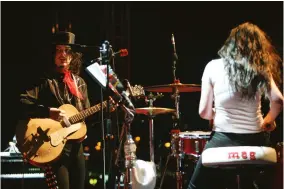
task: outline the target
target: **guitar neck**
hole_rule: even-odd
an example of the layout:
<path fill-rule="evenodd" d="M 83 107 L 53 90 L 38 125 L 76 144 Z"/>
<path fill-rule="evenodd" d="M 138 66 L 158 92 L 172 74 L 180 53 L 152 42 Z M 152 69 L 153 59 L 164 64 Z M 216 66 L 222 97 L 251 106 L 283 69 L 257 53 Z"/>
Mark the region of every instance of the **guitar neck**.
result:
<path fill-rule="evenodd" d="M 77 114 L 73 115 L 74 116 L 69 117 L 69 122 L 72 124 L 74 124 L 81 121 L 97 112 L 101 110 L 101 104 L 98 104 L 82 111 Z M 104 101 L 102 104 L 103 108 L 106 108 L 107 106 L 107 101 Z"/>

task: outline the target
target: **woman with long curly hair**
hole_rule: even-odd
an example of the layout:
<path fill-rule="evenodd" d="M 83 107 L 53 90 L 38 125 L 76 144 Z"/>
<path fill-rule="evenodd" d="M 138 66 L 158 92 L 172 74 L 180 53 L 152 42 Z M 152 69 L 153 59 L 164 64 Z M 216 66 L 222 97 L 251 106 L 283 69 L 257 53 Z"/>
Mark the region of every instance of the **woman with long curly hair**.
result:
<path fill-rule="evenodd" d="M 210 139 L 206 145 L 204 150 L 210 148 L 217 147 L 240 146 L 268 146 L 267 135 L 267 131 L 273 131 L 276 126 L 274 121 L 282 110 L 283 104 L 283 96 L 277 86 L 281 84 L 281 76 L 282 61 L 272 44 L 268 36 L 257 26 L 251 23 L 246 22 L 231 30 L 231 33 L 218 53 L 221 58 L 210 61 L 205 67 L 202 78 L 202 87 L 199 108 L 199 114 L 203 119 L 214 120 Z M 197 163 L 189 184 L 188 188 L 193 189 L 222 188 L 228 180 L 223 170 L 206 167 L 202 165 L 202 155 Z M 261 108 L 261 99 L 263 95 L 270 100 L 270 110 L 263 119 Z M 245 189 L 254 188 L 252 182 L 247 182 Z"/>
<path fill-rule="evenodd" d="M 78 46 L 75 42 L 75 35 L 70 32 L 58 32 L 53 35 L 52 52 L 52 57 L 51 72 L 50 69 L 36 86 L 33 86 L 21 94 L 20 101 L 22 105 L 23 119 L 36 118 L 50 118 L 57 121 L 65 121 L 68 115 L 64 110 L 58 109 L 61 105 L 67 104 L 71 104 L 79 111 L 83 110 L 90 107 L 88 96 L 86 83 L 79 75 L 82 62 L 82 54 L 74 51 L 74 47 Z M 59 157 L 54 161 L 45 165 L 48 187 L 53 188 L 68 189 L 72 188 L 77 189 L 84 189 L 85 181 L 85 160 L 83 152 L 82 140 L 76 141 L 68 140 L 65 145 Z"/>

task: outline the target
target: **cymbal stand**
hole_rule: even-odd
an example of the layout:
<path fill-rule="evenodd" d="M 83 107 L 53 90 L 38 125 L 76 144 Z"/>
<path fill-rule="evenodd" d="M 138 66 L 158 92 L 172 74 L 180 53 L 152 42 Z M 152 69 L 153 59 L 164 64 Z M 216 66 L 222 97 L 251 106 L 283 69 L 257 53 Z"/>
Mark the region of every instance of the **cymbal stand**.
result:
<path fill-rule="evenodd" d="M 168 156 L 167 161 L 165 167 L 164 173 L 163 173 L 160 185 L 160 189 L 161 189 L 162 184 L 167 167 L 168 161 L 170 156 L 174 156 L 176 159 L 176 167 L 177 167 L 176 171 L 177 189 L 182 189 L 182 172 L 180 171 L 181 165 L 181 158 L 182 154 L 180 153 L 181 151 L 181 147 L 179 137 L 179 131 L 180 133 L 179 125 L 180 117 L 179 104 L 180 98 L 179 91 L 177 87 L 173 87 L 173 93 L 174 93 L 171 97 L 174 99 L 176 112 L 174 119 L 173 128 L 171 131 L 171 154 Z M 176 62 L 178 61 L 178 57 L 176 52 L 174 35 L 172 33 L 171 43 L 172 41 L 173 49 L 173 64 L 172 68 L 173 72 L 173 76 L 174 84 L 180 83 L 179 79 L 176 78 Z"/>
<path fill-rule="evenodd" d="M 150 112 L 148 116 L 149 118 L 149 138 L 150 154 L 150 161 L 154 162 L 154 124 L 153 119 L 154 117 L 151 112 Z M 157 95 L 156 96 L 151 93 L 147 96 L 149 97 L 144 100 L 149 103 L 149 107 L 153 107 L 153 102 L 158 98 L 162 97 L 163 95 L 161 93 L 157 93 Z"/>
<path fill-rule="evenodd" d="M 175 157 L 176 159 L 176 177 L 177 183 L 176 181 L 177 187 L 177 189 L 182 189 L 182 173 L 180 169 L 181 167 L 181 155 L 182 157 L 180 146 L 181 148 L 179 137 L 179 131 L 180 133 L 179 124 L 180 117 L 179 106 L 179 102 L 180 98 L 179 91 L 177 88 L 174 88 L 174 93 L 171 97 L 175 100 L 175 108 L 176 110 L 174 118 L 173 128 L 171 131 L 171 154 L 168 155 L 165 167 L 162 175 L 159 189 L 162 189 L 164 178 L 169 160 L 171 156 Z M 179 82 L 177 79 L 175 82 Z"/>
<path fill-rule="evenodd" d="M 175 115 L 173 128 L 174 128 L 171 132 L 171 146 L 172 154 L 170 154 L 176 158 L 176 177 L 177 183 L 176 181 L 177 187 L 177 189 L 182 189 L 182 173 L 180 169 L 182 165 L 181 164 L 181 158 L 182 154 L 180 152 L 180 148 L 179 131 L 180 133 L 179 126 L 180 115 L 179 106 L 180 96 L 178 88 L 174 88 L 174 94 L 172 95 L 172 99 L 173 97 L 175 102 L 176 115 Z M 174 80 L 176 81 L 174 82 L 180 82 L 178 81 Z"/>

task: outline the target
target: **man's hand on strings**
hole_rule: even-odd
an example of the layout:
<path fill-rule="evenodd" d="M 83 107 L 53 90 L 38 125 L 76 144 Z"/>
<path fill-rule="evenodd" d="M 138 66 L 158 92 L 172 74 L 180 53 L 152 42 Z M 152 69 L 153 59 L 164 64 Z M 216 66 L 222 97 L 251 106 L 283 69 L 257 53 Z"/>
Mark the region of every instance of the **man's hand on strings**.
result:
<path fill-rule="evenodd" d="M 49 114 L 51 119 L 58 121 L 62 119 L 67 116 L 65 111 L 63 110 L 61 110 L 57 108 L 50 108 L 50 110 Z"/>

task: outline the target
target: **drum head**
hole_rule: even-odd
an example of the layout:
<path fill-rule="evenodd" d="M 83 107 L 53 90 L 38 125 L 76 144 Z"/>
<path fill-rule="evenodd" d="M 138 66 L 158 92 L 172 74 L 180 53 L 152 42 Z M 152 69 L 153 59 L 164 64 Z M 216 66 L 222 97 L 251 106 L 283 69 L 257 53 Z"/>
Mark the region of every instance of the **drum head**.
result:
<path fill-rule="evenodd" d="M 209 138 L 211 134 L 211 131 L 186 131 L 184 132 L 180 132 L 179 134 L 180 138 L 186 138 L 184 139 L 189 138 Z"/>

